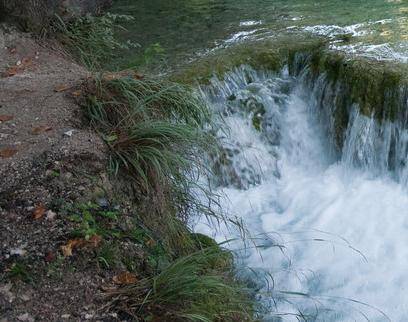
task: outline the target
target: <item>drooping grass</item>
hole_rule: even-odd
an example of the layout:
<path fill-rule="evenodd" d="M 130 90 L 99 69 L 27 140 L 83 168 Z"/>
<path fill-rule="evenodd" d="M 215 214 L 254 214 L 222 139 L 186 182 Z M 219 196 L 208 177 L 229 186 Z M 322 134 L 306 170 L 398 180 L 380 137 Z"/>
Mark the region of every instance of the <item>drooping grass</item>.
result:
<path fill-rule="evenodd" d="M 190 320 L 195 321 L 252 321 L 253 303 L 246 291 L 233 277 L 232 255 L 215 245 L 207 249 L 208 240 L 197 243 L 197 235 L 192 234 L 186 223 L 191 216 L 202 215 L 221 220 L 221 216 L 213 211 L 212 204 L 217 203 L 217 196 L 200 184 L 200 176 L 208 171 L 205 162 L 205 155 L 217 146 L 211 130 L 212 115 L 204 103 L 189 87 L 171 82 L 146 78 L 133 72 L 96 75 L 84 84 L 82 104 L 91 126 L 100 133 L 109 150 L 109 166 L 115 191 L 131 209 L 144 231 L 149 232 L 150 240 L 161 247 L 160 256 L 153 256 L 151 262 L 158 261 L 163 256 L 166 260 L 161 263 L 147 265 L 156 268 L 138 272 L 142 278 L 136 285 L 116 288 L 111 294 L 113 307 L 133 315 L 138 319 L 151 318 L 166 321 Z M 56 25 L 62 39 L 76 59 L 93 72 L 109 69 L 102 64 L 108 61 L 114 50 L 126 46 L 116 41 L 114 34 L 117 27 L 115 21 L 121 17 L 107 15 L 99 18 L 86 17 L 68 24 L 58 20 Z M 104 249 L 98 254 L 98 263 L 107 269 L 115 265 L 115 255 L 110 248 Z M 127 267 L 134 267 L 129 261 Z"/>
<path fill-rule="evenodd" d="M 127 188 L 131 191 L 138 203 L 140 212 L 146 219 L 146 225 L 166 239 L 170 248 L 181 250 L 181 244 L 188 244 L 188 230 L 184 224 L 191 215 L 201 214 L 218 217 L 207 204 L 217 198 L 198 184 L 200 175 L 207 171 L 204 161 L 204 155 L 215 146 L 213 137 L 207 129 L 211 121 L 211 114 L 205 104 L 187 87 L 169 82 L 161 82 L 150 79 L 137 79 L 129 77 L 115 78 L 102 77 L 86 84 L 87 98 L 85 104 L 87 114 L 92 124 L 102 135 L 110 150 L 110 167 L 115 177 L 126 181 Z M 197 191 L 206 196 L 208 200 L 201 201 L 197 196 Z"/>
<path fill-rule="evenodd" d="M 118 15 L 107 13 L 102 16 L 94 16 L 88 15 L 83 17 L 79 17 L 68 23 L 64 21 L 58 16 L 53 19 L 52 28 L 59 39 L 81 64 L 85 65 L 89 70 L 96 71 L 105 69 L 103 65 L 113 54 L 116 49 L 128 49 L 139 45 L 130 42 L 124 43 L 117 40 L 115 34 L 117 30 L 122 28 L 119 23 L 121 21 L 127 21 L 133 19 L 133 17 L 124 15 Z"/>
<path fill-rule="evenodd" d="M 109 75 L 106 77 L 97 79 L 93 87 L 93 90 L 100 103 L 105 105 L 102 110 L 100 106 L 93 110 L 94 114 L 92 116 L 101 120 L 108 117 L 110 122 L 114 122 L 116 126 L 120 126 L 124 122 L 138 122 L 142 119 L 170 120 L 174 122 L 187 124 L 193 126 L 202 127 L 210 122 L 211 118 L 211 114 L 208 108 L 201 99 L 192 94 L 192 90 L 188 87 L 177 83 L 144 78 L 140 79 L 129 77 L 115 77 L 115 75 Z M 114 115 L 105 115 L 113 111 L 112 109 L 117 109 Z"/>
<path fill-rule="evenodd" d="M 110 304 L 133 316 L 147 316 L 151 313 L 165 321 L 200 321 L 204 322 L 223 321 L 253 321 L 253 304 L 249 299 L 249 295 L 244 292 L 244 287 L 234 280 L 232 271 L 225 267 L 231 267 L 231 256 L 218 247 L 211 247 L 180 258 L 172 263 L 157 275 L 151 278 L 144 279 L 134 284 L 121 289 L 111 290 L 108 294 L 111 300 Z"/>
<path fill-rule="evenodd" d="M 111 158 L 111 164 L 116 176 L 120 171 L 125 172 L 135 180 L 140 188 L 146 191 L 157 188 L 157 184 L 171 181 L 175 185 L 185 184 L 200 165 L 200 152 L 210 146 L 211 137 L 202 129 L 210 119 L 210 114 L 204 105 L 185 88 L 176 84 L 162 84 L 158 82 L 137 80 L 129 78 L 122 78 L 116 80 L 92 84 L 87 90 L 95 91 L 93 95 L 88 96 L 87 107 L 88 115 L 93 125 L 101 131 L 112 153 Z"/>

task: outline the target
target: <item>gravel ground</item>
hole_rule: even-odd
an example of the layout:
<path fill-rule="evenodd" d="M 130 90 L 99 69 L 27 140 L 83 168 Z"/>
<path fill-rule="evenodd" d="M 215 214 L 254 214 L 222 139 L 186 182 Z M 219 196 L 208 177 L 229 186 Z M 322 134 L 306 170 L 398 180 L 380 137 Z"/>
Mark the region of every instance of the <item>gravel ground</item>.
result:
<path fill-rule="evenodd" d="M 97 135 L 83 125 L 80 108 L 76 103 L 76 96 L 80 95 L 78 84 L 88 76 L 85 70 L 70 60 L 56 45 L 40 43 L 29 36 L 2 26 L 0 32 L 0 321 L 69 321 L 98 320 L 113 321 L 118 319 L 113 315 L 99 313 L 99 287 L 113 278 L 112 273 L 99 270 L 96 265 L 88 265 L 89 257 L 85 249 L 80 256 L 63 258 L 60 247 L 66 243 L 75 225 L 58 211 L 57 203 L 70 204 L 87 199 L 104 185 L 106 156 L 103 143 Z"/>

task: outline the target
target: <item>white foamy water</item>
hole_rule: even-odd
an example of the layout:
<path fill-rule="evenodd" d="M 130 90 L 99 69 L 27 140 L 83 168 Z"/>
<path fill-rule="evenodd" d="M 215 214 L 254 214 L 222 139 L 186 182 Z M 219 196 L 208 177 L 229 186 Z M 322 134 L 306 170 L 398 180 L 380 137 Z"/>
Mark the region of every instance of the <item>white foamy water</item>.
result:
<path fill-rule="evenodd" d="M 259 298 L 270 305 L 265 321 L 275 321 L 278 315 L 285 321 L 297 321 L 296 315 L 301 311 L 312 321 L 408 321 L 408 278 L 406 271 L 408 264 L 408 193 L 406 188 L 407 132 L 395 124 L 387 123 L 380 126 L 377 122 L 353 110 L 343 150 L 333 154 L 332 140 L 327 130 L 330 126 L 330 106 L 319 106 L 317 94 L 321 88 L 311 90 L 300 78 L 293 79 L 284 72 L 278 76 L 242 68 L 227 75 L 223 81 L 214 79 L 211 86 L 203 90 L 207 99 L 224 117 L 231 130 L 228 135 L 220 135 L 224 148 L 236 151 L 228 156 L 233 162 L 225 162 L 222 173 L 226 176 L 217 190 L 225 195 L 222 206 L 226 211 L 243 219 L 259 248 L 250 247 L 240 253 L 239 263 L 259 271 L 266 271 L 272 274 L 267 287 L 265 279 L 258 277 Z M 265 109 L 261 133 L 255 129 L 253 118 L 261 105 Z M 196 228 L 207 233 L 214 232 L 213 228 L 201 223 Z M 231 237 L 231 231 L 224 231 L 216 236 L 219 240 Z M 390 150 L 395 152 L 394 165 L 390 166 Z M 243 181 L 237 184 L 237 174 Z M 230 244 L 233 249 L 240 246 Z"/>

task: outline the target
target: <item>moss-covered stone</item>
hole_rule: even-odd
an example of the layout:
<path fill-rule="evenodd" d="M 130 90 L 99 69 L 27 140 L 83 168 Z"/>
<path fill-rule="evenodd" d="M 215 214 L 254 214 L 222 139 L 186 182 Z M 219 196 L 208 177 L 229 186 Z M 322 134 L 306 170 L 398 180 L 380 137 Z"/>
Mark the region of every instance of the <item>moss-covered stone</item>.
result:
<path fill-rule="evenodd" d="M 334 103 L 340 108 L 347 104 L 358 104 L 362 114 L 369 116 L 373 116 L 380 121 L 384 119 L 393 121 L 397 118 L 399 113 L 402 109 L 400 96 L 401 88 L 407 87 L 408 83 L 408 67 L 404 64 L 396 62 L 385 62 L 373 60 L 361 57 L 349 57 L 345 54 L 337 52 L 323 51 L 315 51 L 310 57 L 310 64 L 311 70 L 315 78 L 324 73 L 327 75 L 328 79 L 332 86 L 342 86 L 342 98 L 338 96 Z"/>
<path fill-rule="evenodd" d="M 203 249 L 213 247 L 219 247 L 218 243 L 215 240 L 208 236 L 200 233 L 191 233 L 191 238 L 195 243 L 198 248 Z"/>
<path fill-rule="evenodd" d="M 205 57 L 191 63 L 172 75 L 172 79 L 179 82 L 190 84 L 196 83 L 207 84 L 214 75 L 222 79 L 224 74 L 234 68 L 244 64 L 252 67 L 256 69 L 265 69 L 271 71 L 278 71 L 282 69 L 296 52 L 303 51 L 309 52 L 323 46 L 326 42 L 321 38 L 316 37 L 298 36 L 294 35 L 290 36 L 286 35 L 272 40 L 242 43 L 228 48 L 220 49 Z"/>
<path fill-rule="evenodd" d="M 200 233 L 191 233 L 191 237 L 194 242 L 198 248 L 202 250 L 209 249 L 213 252 L 219 253 L 219 255 L 210 257 L 212 259 L 208 263 L 208 268 L 211 269 L 222 270 L 220 271 L 231 270 L 234 264 L 233 258 L 234 259 L 233 255 L 230 251 L 219 246 L 219 245 L 215 240 L 208 236 Z"/>

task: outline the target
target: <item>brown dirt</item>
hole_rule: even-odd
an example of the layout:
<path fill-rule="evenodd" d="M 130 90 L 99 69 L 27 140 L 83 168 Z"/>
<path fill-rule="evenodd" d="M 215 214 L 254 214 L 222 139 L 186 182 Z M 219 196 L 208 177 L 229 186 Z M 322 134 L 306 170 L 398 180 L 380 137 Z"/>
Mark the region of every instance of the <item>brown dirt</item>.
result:
<path fill-rule="evenodd" d="M 106 187 L 104 173 L 106 158 L 103 143 L 99 137 L 82 123 L 80 109 L 75 100 L 77 87 L 88 75 L 84 69 L 71 61 L 56 45 L 41 44 L 27 35 L 0 26 L 0 121 L 0 155 L 0 321 L 51 321 L 116 320 L 115 316 L 98 313 L 98 288 L 112 278 L 111 274 L 86 266 L 89 257 L 63 258 L 60 247 L 67 242 L 74 225 L 53 205 L 61 201 L 66 204 L 88 199 L 97 190 L 98 184 Z M 26 279 L 10 277 L 17 262 L 23 265 L 27 274 Z M 46 210 L 55 209 L 55 215 L 48 213 L 36 220 L 32 213 L 42 205 Z"/>

